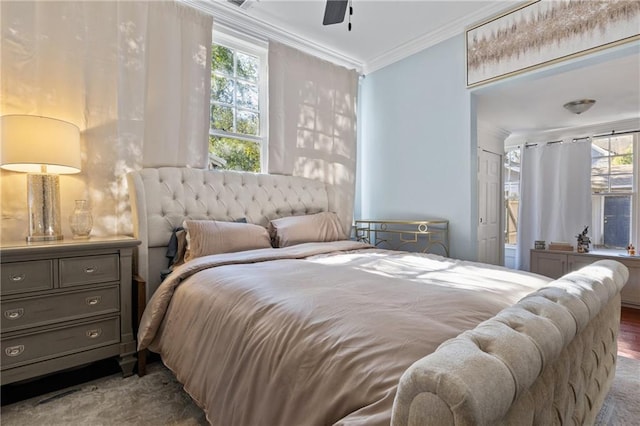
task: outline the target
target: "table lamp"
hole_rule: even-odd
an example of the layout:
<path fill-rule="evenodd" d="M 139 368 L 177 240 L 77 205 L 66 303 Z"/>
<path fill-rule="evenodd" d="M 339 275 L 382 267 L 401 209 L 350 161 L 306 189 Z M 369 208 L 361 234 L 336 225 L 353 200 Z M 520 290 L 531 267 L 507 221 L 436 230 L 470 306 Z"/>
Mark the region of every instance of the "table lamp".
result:
<path fill-rule="evenodd" d="M 7 170 L 27 173 L 27 190 L 29 230 L 26 238 L 28 242 L 63 240 L 61 229 L 59 187 L 59 174 L 68 174 L 79 173 L 81 166 L 79 128 L 68 122 L 46 117 L 27 115 L 5 115 L 0 118 L 0 136 L 1 150 L 0 167 Z"/>

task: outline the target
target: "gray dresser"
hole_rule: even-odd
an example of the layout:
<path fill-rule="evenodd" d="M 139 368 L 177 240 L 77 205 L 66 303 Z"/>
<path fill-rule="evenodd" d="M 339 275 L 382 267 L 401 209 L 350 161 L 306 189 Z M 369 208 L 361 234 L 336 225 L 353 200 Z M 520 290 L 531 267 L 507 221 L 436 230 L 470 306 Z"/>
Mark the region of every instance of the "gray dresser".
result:
<path fill-rule="evenodd" d="M 129 237 L 110 237 L 85 240 L 68 240 L 46 243 L 17 243 L 0 247 L 1 275 L 0 289 L 1 359 L 1 383 L 6 384 L 62 370 L 106 358 L 117 356 L 124 375 L 131 375 L 135 364 L 136 344 L 132 329 L 132 295 L 131 290 L 132 268 L 132 254 L 139 241 Z"/>

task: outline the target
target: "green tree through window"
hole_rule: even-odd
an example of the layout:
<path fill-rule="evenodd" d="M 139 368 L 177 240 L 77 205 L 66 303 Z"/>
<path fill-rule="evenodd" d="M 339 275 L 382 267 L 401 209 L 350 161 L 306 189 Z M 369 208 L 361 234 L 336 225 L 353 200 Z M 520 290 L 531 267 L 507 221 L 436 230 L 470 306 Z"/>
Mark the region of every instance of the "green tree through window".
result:
<path fill-rule="evenodd" d="M 225 161 L 223 168 L 227 169 L 259 172 L 261 163 L 261 148 L 262 138 L 261 131 L 260 78 L 261 66 L 260 57 L 223 44 L 212 44 L 211 110 L 209 152 Z"/>

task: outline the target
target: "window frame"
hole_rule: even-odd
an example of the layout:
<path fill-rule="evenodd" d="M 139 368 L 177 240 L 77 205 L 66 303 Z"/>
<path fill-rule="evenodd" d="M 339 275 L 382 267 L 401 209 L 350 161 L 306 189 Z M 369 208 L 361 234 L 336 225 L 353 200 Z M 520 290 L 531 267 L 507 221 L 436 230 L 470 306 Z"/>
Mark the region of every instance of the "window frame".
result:
<path fill-rule="evenodd" d="M 511 247 L 515 248 L 517 244 L 518 231 L 517 220 L 515 225 L 516 241 L 515 243 L 508 243 L 508 229 L 509 217 L 507 212 L 509 199 L 508 195 L 516 192 L 518 203 L 520 202 L 520 187 L 521 183 L 519 178 L 517 182 L 507 181 L 508 171 L 503 171 L 504 178 L 503 179 L 504 207 L 504 213 L 505 217 L 504 224 L 504 234 L 503 243 L 506 248 Z M 507 162 L 510 164 L 516 164 L 511 161 L 509 153 L 513 151 L 520 151 L 520 163 L 516 163 L 521 166 L 521 146 L 505 146 L 503 168 L 506 168 Z M 509 182 L 509 187 L 515 186 L 518 191 L 512 191 L 506 187 Z"/>
<path fill-rule="evenodd" d="M 258 57 L 260 62 L 259 71 L 258 91 L 259 115 L 259 134 L 256 136 L 225 131 L 211 128 L 211 112 L 209 114 L 209 135 L 258 143 L 260 147 L 260 172 L 265 174 L 268 170 L 268 116 L 268 42 L 251 36 L 240 33 L 220 24 L 215 26 L 212 38 L 212 46 L 216 44 L 253 56 Z M 210 100 L 209 111 L 212 108 L 211 95 Z M 212 76 L 214 71 L 212 64 L 211 71 Z"/>
<path fill-rule="evenodd" d="M 632 162 L 633 168 L 632 187 L 631 191 L 620 191 L 592 193 L 592 223 L 591 230 L 594 247 L 603 250 L 620 250 L 620 247 L 608 247 L 603 244 L 603 225 L 604 201 L 607 196 L 630 196 L 631 211 L 630 236 L 630 241 L 637 245 L 640 237 L 640 224 L 637 223 L 640 218 L 640 199 L 638 192 L 640 185 L 640 132 L 628 132 L 632 135 L 633 157 Z M 591 137 L 591 141 L 592 147 L 595 140 L 620 136 L 627 132 L 621 132 L 608 135 L 599 135 Z M 608 160 L 611 161 L 611 155 Z"/>

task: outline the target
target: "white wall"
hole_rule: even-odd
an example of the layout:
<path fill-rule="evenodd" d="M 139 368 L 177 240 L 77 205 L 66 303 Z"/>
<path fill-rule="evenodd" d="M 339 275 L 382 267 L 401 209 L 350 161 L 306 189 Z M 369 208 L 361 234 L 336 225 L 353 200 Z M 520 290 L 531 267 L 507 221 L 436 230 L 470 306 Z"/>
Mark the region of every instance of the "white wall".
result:
<path fill-rule="evenodd" d="M 464 37 L 459 35 L 366 76 L 361 84 L 359 131 L 359 180 L 357 186 L 356 218 L 369 219 L 418 219 L 441 218 L 450 220 L 450 253 L 452 257 L 472 260 L 476 259 L 477 171 L 474 113 L 465 81 Z"/>

